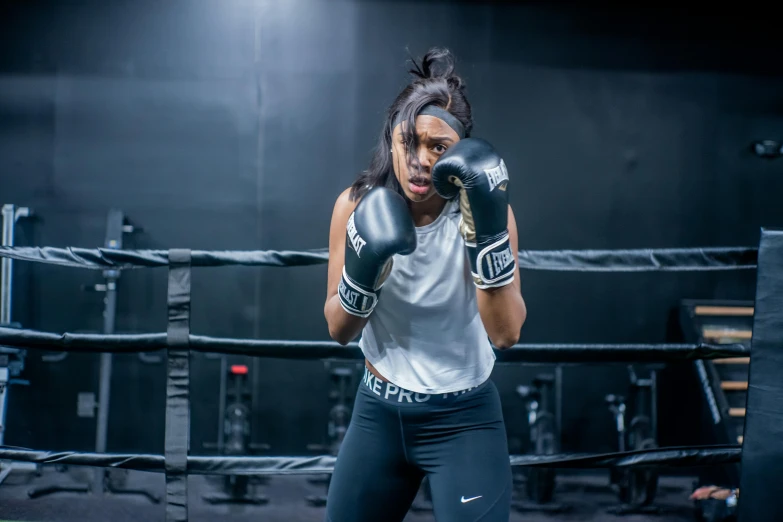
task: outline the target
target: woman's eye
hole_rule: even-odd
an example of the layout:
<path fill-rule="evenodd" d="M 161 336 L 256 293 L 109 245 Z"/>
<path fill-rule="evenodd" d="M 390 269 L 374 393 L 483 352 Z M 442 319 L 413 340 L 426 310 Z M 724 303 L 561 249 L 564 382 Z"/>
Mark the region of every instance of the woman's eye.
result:
<path fill-rule="evenodd" d="M 443 144 L 438 144 L 433 147 L 433 149 L 434 151 L 440 154 L 444 153 L 447 149 Z"/>

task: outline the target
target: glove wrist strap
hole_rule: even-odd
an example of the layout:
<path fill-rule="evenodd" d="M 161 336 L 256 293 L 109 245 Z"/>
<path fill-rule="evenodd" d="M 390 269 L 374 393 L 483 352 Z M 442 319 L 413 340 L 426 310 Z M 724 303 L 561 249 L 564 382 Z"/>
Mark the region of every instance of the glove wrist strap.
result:
<path fill-rule="evenodd" d="M 471 266 L 473 281 L 477 288 L 485 289 L 505 286 L 513 281 L 517 262 L 516 257 L 511 250 L 508 232 L 505 232 L 501 237 L 480 243 L 465 242 Z"/>
<path fill-rule="evenodd" d="M 352 315 L 365 318 L 370 315 L 377 304 L 380 289 L 373 291 L 357 283 L 350 278 L 343 267 L 342 276 L 338 288 L 338 293 L 341 305 L 346 312 Z"/>

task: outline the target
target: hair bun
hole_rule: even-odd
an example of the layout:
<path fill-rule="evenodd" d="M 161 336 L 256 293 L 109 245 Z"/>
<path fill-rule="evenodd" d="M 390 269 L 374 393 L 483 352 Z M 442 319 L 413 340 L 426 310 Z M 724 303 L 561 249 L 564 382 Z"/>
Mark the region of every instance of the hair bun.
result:
<path fill-rule="evenodd" d="M 414 68 L 410 70 L 410 73 L 419 78 L 424 79 L 438 79 L 457 80 L 457 83 L 461 83 L 458 78 L 454 77 L 453 74 L 455 67 L 455 60 L 453 55 L 450 50 L 445 48 L 433 47 L 425 54 L 421 61 L 421 65 L 417 64 L 415 60 L 411 60 L 413 64 Z"/>

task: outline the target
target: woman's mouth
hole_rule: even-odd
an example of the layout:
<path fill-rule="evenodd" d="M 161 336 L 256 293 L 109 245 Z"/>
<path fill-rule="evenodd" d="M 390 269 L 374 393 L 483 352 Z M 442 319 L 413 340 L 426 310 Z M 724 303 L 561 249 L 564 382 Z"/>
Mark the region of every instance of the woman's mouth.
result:
<path fill-rule="evenodd" d="M 429 179 L 423 178 L 413 178 L 409 180 L 409 188 L 411 192 L 418 195 L 422 195 L 426 194 L 429 190 L 431 183 Z"/>

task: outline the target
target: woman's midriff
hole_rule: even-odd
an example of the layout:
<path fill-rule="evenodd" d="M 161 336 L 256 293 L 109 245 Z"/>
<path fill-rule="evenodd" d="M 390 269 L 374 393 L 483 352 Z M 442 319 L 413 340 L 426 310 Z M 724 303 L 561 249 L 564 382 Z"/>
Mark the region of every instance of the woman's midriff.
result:
<path fill-rule="evenodd" d="M 373 366 L 369 361 L 370 360 L 365 359 L 365 364 L 367 368 L 375 377 L 384 382 L 390 382 L 382 376 Z"/>

